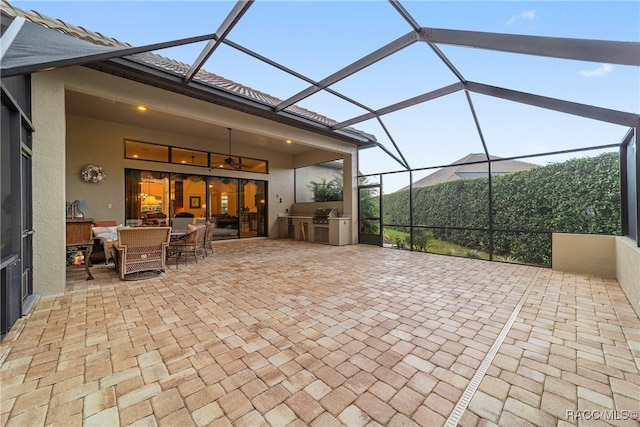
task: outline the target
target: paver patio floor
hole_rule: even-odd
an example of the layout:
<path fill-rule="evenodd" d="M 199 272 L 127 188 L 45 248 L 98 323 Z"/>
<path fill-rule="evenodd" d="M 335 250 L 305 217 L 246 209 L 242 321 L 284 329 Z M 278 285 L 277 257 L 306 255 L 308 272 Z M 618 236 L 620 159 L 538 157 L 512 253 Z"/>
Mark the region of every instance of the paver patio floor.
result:
<path fill-rule="evenodd" d="M 485 425 L 636 425 L 640 391 L 640 323 L 615 280 L 557 272 L 547 269 L 433 255 L 359 245 L 338 247 L 285 240 L 260 239 L 215 244 L 215 255 L 146 280 L 120 282 L 113 268 L 94 266 L 94 281 L 85 281 L 82 273 L 71 271 L 65 294 L 40 298 L 29 315 L 19 321 L 0 346 L 1 397 L 0 422 L 7 426 L 73 425 L 248 426 L 272 425 L 351 426 L 378 425 L 400 426 Z"/>

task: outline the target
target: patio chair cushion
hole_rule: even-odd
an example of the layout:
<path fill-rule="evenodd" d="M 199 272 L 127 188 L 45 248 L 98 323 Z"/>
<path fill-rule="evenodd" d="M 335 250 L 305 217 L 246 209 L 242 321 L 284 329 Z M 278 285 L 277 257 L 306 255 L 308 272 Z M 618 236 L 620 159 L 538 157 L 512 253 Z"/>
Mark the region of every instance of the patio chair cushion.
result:
<path fill-rule="evenodd" d="M 119 227 L 115 226 L 109 227 L 94 227 L 93 232 L 94 238 L 98 238 L 103 239 L 110 243 L 118 239 L 117 228 Z"/>
<path fill-rule="evenodd" d="M 195 225 L 189 224 L 187 225 L 186 234 L 186 238 L 183 243 L 185 244 L 194 245 L 198 242 L 198 240 L 199 234 L 195 232 L 202 227 L 205 227 L 201 225 Z"/>
<path fill-rule="evenodd" d="M 116 230 L 129 227 L 117 226 L 115 221 L 103 221 L 101 222 L 95 222 L 92 230 L 95 243 L 100 245 L 104 254 L 105 263 L 108 264 L 111 254 L 111 249 L 113 245 L 118 239 L 118 234 Z M 99 247 L 94 245 L 94 249 Z"/>
<path fill-rule="evenodd" d="M 106 220 L 104 221 L 94 221 L 93 223 L 93 227 L 105 227 L 116 226 L 118 225 L 116 221 L 114 220 Z"/>

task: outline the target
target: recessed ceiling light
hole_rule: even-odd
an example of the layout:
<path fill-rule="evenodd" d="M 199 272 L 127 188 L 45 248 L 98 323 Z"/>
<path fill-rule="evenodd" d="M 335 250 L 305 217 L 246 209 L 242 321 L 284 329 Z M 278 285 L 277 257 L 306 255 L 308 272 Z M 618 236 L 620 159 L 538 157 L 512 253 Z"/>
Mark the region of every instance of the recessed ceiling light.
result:
<path fill-rule="evenodd" d="M 292 140 L 288 139 L 286 141 L 287 144 L 291 144 L 292 142 Z"/>
<path fill-rule="evenodd" d="M 136 107 L 138 111 L 147 111 L 147 107 L 142 105 L 140 105 Z"/>

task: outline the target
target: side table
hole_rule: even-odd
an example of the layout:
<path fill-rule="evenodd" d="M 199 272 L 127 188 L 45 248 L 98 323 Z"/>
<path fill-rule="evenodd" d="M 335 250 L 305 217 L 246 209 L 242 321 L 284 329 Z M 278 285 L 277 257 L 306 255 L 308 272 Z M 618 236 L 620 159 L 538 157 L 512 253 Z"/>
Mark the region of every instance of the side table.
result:
<path fill-rule="evenodd" d="M 90 264 L 90 258 L 93 248 L 92 227 L 93 219 L 85 218 L 87 219 L 67 219 L 66 224 L 66 254 L 68 255 L 74 252 L 81 252 L 84 257 L 84 264 L 87 275 L 87 280 L 92 280 L 93 278 L 91 271 L 89 270 Z"/>

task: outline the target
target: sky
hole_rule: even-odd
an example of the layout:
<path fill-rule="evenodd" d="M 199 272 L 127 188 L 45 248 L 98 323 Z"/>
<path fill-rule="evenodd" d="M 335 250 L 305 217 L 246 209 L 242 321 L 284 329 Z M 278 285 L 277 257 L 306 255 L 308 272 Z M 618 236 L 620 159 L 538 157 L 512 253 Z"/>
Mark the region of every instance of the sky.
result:
<path fill-rule="evenodd" d="M 464 91 L 456 93 L 381 117 L 384 127 L 375 120 L 357 123 L 354 127 L 372 134 L 391 151 L 395 152 L 394 143 L 412 168 L 424 168 L 452 163 L 470 153 L 483 153 L 481 134 L 491 155 L 508 157 L 620 143 L 628 128 L 471 93 L 470 97 L 480 125 L 477 129 Z M 228 39 L 318 81 L 411 31 L 410 27 L 387 1 L 282 1 L 257 0 L 228 35 Z M 400 1 L 421 27 L 539 36 L 640 42 L 640 1 L 442 1 L 414 1 Z M 440 50 L 467 80 L 545 96 L 627 112 L 640 114 L 640 67 L 564 60 L 461 47 L 439 45 Z M 235 2 L 201 0 L 196 1 L 11 1 L 12 5 L 25 10 L 36 10 L 42 14 L 137 46 L 215 32 Z M 332 88 L 371 108 L 378 109 L 459 81 L 425 43 L 415 44 L 335 84 Z M 306 88 L 308 84 L 245 55 L 227 46 L 221 46 L 204 65 L 205 70 L 282 99 Z M 339 121 L 362 115 L 364 110 L 324 91 L 301 101 L 298 105 Z M 359 168 L 365 174 L 396 171 L 404 169 L 379 148 L 361 151 Z M 201 43 L 155 52 L 191 65 L 206 44 Z M 390 174 L 383 177 L 385 194 L 408 185 L 408 174 Z M 539 164 L 602 152 L 594 151 L 588 153 L 526 159 Z M 426 170 L 412 175 L 415 181 L 434 170 Z"/>

